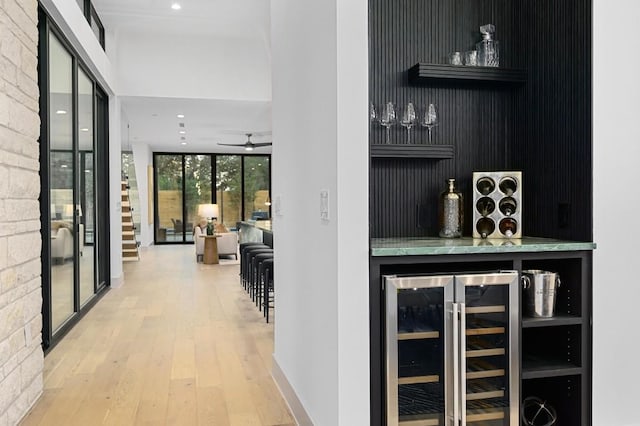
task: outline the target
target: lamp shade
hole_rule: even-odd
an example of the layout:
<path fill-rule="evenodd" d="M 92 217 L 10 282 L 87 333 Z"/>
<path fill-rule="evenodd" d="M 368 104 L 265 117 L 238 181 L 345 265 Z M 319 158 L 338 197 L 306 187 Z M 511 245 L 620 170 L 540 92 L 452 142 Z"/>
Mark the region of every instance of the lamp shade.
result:
<path fill-rule="evenodd" d="M 63 217 L 66 218 L 73 218 L 74 208 L 73 204 L 66 204 L 64 205 L 63 206 Z"/>
<path fill-rule="evenodd" d="M 209 218 L 217 218 L 219 215 L 218 205 L 216 204 L 200 204 L 198 207 L 198 215 L 202 217 Z"/>

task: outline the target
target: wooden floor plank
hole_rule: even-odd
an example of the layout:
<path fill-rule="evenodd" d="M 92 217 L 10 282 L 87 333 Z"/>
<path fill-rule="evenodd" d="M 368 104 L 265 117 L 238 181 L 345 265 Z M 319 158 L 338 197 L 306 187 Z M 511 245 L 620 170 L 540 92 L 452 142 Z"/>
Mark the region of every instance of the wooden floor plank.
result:
<path fill-rule="evenodd" d="M 125 263 L 125 284 L 120 288 L 109 291 L 98 303 L 45 358 L 44 394 L 23 421 L 22 425 L 169 425 L 260 426 L 291 425 L 295 423 L 271 378 L 271 354 L 273 350 L 273 324 L 267 324 L 239 283 L 237 264 L 204 265 L 195 263 L 192 246 L 161 246 L 142 251 L 141 262 Z"/>

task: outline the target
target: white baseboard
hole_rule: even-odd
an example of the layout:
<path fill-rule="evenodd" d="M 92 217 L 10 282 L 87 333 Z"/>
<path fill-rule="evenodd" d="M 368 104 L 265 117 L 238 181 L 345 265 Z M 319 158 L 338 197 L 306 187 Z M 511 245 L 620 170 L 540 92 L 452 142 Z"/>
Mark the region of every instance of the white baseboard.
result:
<path fill-rule="evenodd" d="M 293 388 L 284 374 L 275 358 L 272 355 L 272 377 L 289 408 L 296 422 L 300 426 L 313 426 L 313 423 L 296 394 Z"/>
<path fill-rule="evenodd" d="M 116 288 L 120 288 L 124 283 L 124 278 L 122 275 L 118 277 L 112 277 L 110 283 L 110 288 L 114 289 Z"/>

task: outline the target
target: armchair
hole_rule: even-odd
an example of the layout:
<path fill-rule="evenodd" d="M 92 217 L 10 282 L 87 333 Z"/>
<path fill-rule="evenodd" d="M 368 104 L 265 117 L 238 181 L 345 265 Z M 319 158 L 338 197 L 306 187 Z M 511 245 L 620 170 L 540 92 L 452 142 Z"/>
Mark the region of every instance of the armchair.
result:
<path fill-rule="evenodd" d="M 194 242 L 196 253 L 196 262 L 203 260 L 205 240 L 204 238 L 200 238 L 200 235 L 205 235 L 207 230 L 203 230 L 200 226 L 194 226 Z"/>
<path fill-rule="evenodd" d="M 72 258 L 74 249 L 73 244 L 73 237 L 70 230 L 65 227 L 61 227 L 51 233 L 51 258 L 62 263 L 68 258 Z"/>
<path fill-rule="evenodd" d="M 73 258 L 74 254 L 74 236 L 71 230 L 73 226 L 67 223 L 61 222 L 59 223 L 52 223 L 53 227 L 51 233 L 51 258 L 63 263 L 67 259 Z M 82 257 L 85 242 L 84 229 L 84 224 L 79 224 L 79 253 Z"/>
<path fill-rule="evenodd" d="M 218 253 L 219 256 L 226 255 L 234 255 L 237 261 L 238 243 L 238 237 L 237 233 L 233 232 L 228 232 L 224 233 L 218 233 L 217 243 Z"/>

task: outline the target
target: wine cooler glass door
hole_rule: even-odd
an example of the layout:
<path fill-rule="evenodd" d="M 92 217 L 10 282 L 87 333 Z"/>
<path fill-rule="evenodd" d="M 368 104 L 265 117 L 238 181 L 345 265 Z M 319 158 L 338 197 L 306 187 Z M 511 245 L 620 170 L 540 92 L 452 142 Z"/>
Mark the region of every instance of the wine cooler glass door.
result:
<path fill-rule="evenodd" d="M 459 360 L 461 372 L 459 387 L 459 404 L 462 414 L 462 425 L 476 425 L 497 426 L 518 425 L 519 401 L 518 323 L 519 319 L 518 300 L 518 276 L 517 271 L 491 274 L 456 275 L 456 300 L 461 311 L 458 320 L 460 325 Z"/>
<path fill-rule="evenodd" d="M 387 406 L 387 425 L 408 425 L 415 426 L 448 425 L 453 424 L 454 414 L 454 390 L 456 386 L 454 376 L 460 371 L 452 365 L 452 345 L 454 341 L 453 316 L 454 280 L 453 276 L 408 277 L 385 276 L 384 283 L 386 296 Z"/>

